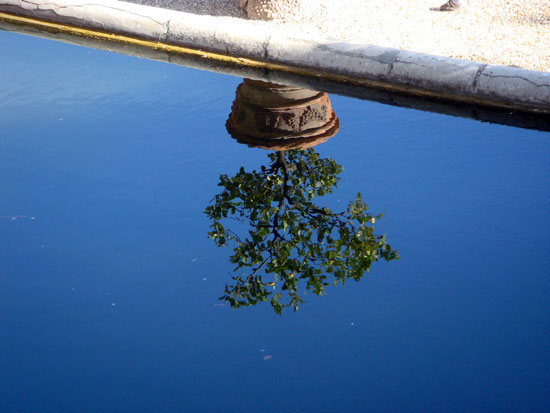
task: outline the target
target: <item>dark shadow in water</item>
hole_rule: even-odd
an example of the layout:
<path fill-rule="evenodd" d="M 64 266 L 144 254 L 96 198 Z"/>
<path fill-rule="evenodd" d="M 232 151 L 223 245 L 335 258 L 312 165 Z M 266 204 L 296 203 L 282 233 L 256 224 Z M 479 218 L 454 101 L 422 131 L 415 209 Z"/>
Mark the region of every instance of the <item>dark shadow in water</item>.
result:
<path fill-rule="evenodd" d="M 226 128 L 234 139 L 249 146 L 275 150 L 268 155 L 269 163 L 258 170 L 246 171 L 243 166 L 234 176 L 221 175 L 219 185 L 222 190 L 205 210 L 212 223 L 208 234 L 219 247 L 229 246 L 234 250 L 229 261 L 236 266 L 232 283 L 226 285 L 223 297 L 233 308 L 269 301 L 275 312 L 280 314 L 284 306 L 296 310 L 303 301 L 300 297 L 304 288 L 320 296 L 329 284 L 345 283 L 347 279 L 360 280 L 372 263 L 381 259 L 390 261 L 398 258 L 397 252 L 391 249 L 384 236 L 374 234 L 374 224 L 382 215 L 371 215 L 360 193 L 344 210 L 334 211 L 322 203 L 321 197 L 332 192 L 337 184 L 342 167 L 332 159 L 320 157 L 311 147 L 325 141 L 336 134 L 339 127 L 338 120 L 325 93 L 255 81 L 245 80 L 238 88 Z M 231 222 L 236 226 L 238 230 L 230 229 Z"/>

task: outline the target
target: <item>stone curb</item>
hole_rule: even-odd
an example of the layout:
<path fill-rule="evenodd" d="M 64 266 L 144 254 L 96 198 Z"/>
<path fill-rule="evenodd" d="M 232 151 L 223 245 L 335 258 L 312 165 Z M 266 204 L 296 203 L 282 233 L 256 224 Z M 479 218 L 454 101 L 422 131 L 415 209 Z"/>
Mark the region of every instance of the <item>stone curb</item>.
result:
<path fill-rule="evenodd" d="M 96 0 L 92 3 L 87 0 L 0 0 L 0 11 L 50 22 L 195 49 L 283 66 L 285 70 L 313 76 L 322 76 L 346 82 L 357 83 L 372 87 L 419 95 L 474 102 L 501 107 L 550 114 L 550 73 L 533 71 L 512 67 L 496 66 L 381 47 L 375 45 L 355 44 L 327 39 L 306 39 L 295 33 L 259 25 L 252 21 L 197 15 L 112 0 Z"/>

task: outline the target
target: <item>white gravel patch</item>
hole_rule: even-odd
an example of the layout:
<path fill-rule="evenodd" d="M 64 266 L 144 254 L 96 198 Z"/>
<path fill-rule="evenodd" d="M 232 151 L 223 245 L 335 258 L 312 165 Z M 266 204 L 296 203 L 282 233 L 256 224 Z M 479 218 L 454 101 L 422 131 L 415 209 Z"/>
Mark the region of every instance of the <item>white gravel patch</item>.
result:
<path fill-rule="evenodd" d="M 442 0 L 308 0 L 317 6 L 289 16 L 283 21 L 257 22 L 258 25 L 277 25 L 293 31 L 297 30 L 312 38 L 330 38 L 359 43 L 365 43 L 492 64 L 515 66 L 530 69 L 550 72 L 550 0 L 469 0 L 467 6 L 456 12 L 436 12 L 429 9 L 442 4 Z M 238 7 L 238 0 L 126 0 L 133 3 L 176 10 L 196 14 L 218 16 L 224 19 L 245 19 L 245 15 Z"/>

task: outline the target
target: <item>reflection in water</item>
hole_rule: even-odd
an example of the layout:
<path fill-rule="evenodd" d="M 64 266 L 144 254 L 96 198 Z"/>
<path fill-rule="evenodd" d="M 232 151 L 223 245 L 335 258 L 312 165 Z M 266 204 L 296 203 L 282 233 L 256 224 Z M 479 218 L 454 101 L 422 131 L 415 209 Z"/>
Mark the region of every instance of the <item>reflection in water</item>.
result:
<path fill-rule="evenodd" d="M 331 106 L 330 101 L 326 93 L 246 79 L 237 88 L 235 101 L 233 103 L 232 110 L 226 125 L 231 136 L 241 143 L 247 144 L 252 147 L 258 147 L 275 150 L 287 150 L 297 148 L 305 149 L 325 141 L 336 134 L 339 128 L 339 122 Z"/>
<path fill-rule="evenodd" d="M 247 171 L 242 167 L 233 177 L 221 174 L 219 185 L 223 188 L 204 211 L 212 221 L 209 235 L 219 247 L 232 245 L 234 251 L 229 260 L 236 266 L 232 284 L 226 285 L 223 297 L 234 308 L 270 301 L 275 312 L 280 313 L 283 307 L 291 307 L 296 311 L 302 300 L 299 295 L 299 283 L 303 280 L 306 289 L 320 296 L 330 281 L 335 285 L 350 279 L 358 281 L 374 262 L 382 259 L 389 261 L 398 258 L 397 252 L 390 247 L 383 235 L 375 235 L 373 223 L 382 216 L 370 215 L 360 194 L 342 211 L 334 212 L 327 207 L 314 202 L 316 198 L 332 192 L 337 183 L 342 167 L 330 158 L 321 158 L 311 147 L 332 137 L 338 131 L 338 123 L 327 94 L 246 80 L 238 88 L 227 127 L 232 137 L 243 143 L 277 151 L 268 155 L 270 163 L 259 170 Z M 242 230 L 240 234 L 226 225 L 229 219 L 241 221 L 235 225 Z"/>

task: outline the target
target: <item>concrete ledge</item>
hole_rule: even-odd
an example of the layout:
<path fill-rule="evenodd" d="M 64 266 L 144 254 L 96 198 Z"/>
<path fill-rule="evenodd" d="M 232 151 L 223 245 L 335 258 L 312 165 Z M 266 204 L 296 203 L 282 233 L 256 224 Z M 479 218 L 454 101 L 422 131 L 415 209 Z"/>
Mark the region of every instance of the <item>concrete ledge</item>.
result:
<path fill-rule="evenodd" d="M 486 122 L 550 132 L 550 113 L 510 110 L 496 107 L 463 102 L 389 91 L 377 88 L 369 88 L 359 84 L 328 80 L 322 77 L 303 75 L 287 71 L 267 70 L 261 66 L 243 65 L 237 58 L 232 61 L 211 58 L 210 54 L 198 53 L 192 54 L 140 45 L 135 43 L 118 42 L 96 37 L 86 37 L 59 31 L 54 28 L 50 31 L 44 30 L 45 27 L 7 23 L 0 17 L 0 29 L 72 44 L 92 48 L 203 70 L 244 78 L 269 82 L 347 96 L 359 99 L 373 101 L 389 105 L 437 113 L 457 117 L 461 117 Z"/>
<path fill-rule="evenodd" d="M 0 0 L 0 12 L 107 33 L 112 33 L 153 42 L 150 47 L 157 48 L 174 45 L 236 58 L 243 58 L 242 65 L 262 65 L 266 68 L 294 73 L 304 76 L 317 77 L 390 91 L 445 99 L 546 114 L 550 113 L 550 73 L 531 71 L 518 68 L 487 65 L 473 62 L 392 49 L 372 45 L 354 44 L 326 39 L 305 39 L 300 34 L 266 29 L 252 21 L 195 15 L 112 0 L 95 0 L 93 4 L 86 0 Z"/>

